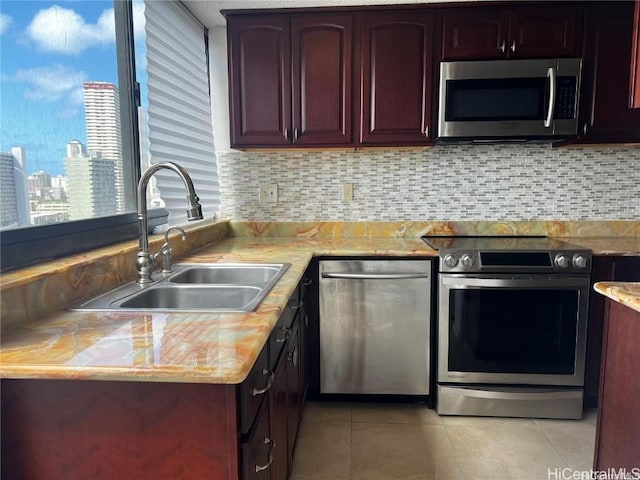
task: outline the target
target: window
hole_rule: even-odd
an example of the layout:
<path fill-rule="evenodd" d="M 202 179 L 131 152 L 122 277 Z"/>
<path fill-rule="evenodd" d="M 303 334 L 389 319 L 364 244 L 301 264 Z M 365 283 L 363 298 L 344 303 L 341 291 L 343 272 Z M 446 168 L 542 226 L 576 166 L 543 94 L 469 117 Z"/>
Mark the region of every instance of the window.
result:
<path fill-rule="evenodd" d="M 2 87 L 1 92 L 2 132 L 0 140 L 0 232 L 2 271 L 136 237 L 138 233 L 136 209 L 136 187 L 141 168 L 160 161 L 175 161 L 191 172 L 197 192 L 201 197 L 206 218 L 213 216 L 219 202 L 208 93 L 207 62 L 205 30 L 179 2 L 149 2 L 160 15 L 178 15 L 179 22 L 163 21 L 161 34 L 173 40 L 146 38 L 150 34 L 145 28 L 145 3 L 140 0 L 114 1 L 87 0 L 61 3 L 52 1 L 3 1 L 0 16 Z M 185 209 L 183 185 L 169 173 L 164 180 L 158 173 L 158 192 L 151 191 L 150 207 L 167 207 L 173 224 L 183 221 L 172 212 Z M 160 67 L 160 79 L 172 79 L 155 88 L 153 68 L 147 76 L 147 55 L 151 58 L 148 64 Z M 166 222 L 166 210 L 150 211 L 150 227 Z M 189 64 L 191 82 L 168 74 L 184 68 L 185 60 Z M 187 113 L 181 119 L 179 115 L 156 115 L 167 105 Z M 199 91 L 187 101 L 178 87 L 186 83 L 189 90 Z M 176 41 L 181 47 L 168 53 Z M 141 92 L 144 101 L 139 109 Z"/>
<path fill-rule="evenodd" d="M 139 59 L 141 49 L 146 49 L 146 65 L 138 64 L 138 77 L 141 82 L 142 112 L 139 118 L 148 120 L 147 128 L 141 130 L 148 132 L 148 151 L 142 151 L 143 162 L 156 163 L 167 161 L 177 162 L 187 169 L 192 179 L 205 215 L 209 217 L 217 211 L 220 201 L 217 169 L 215 160 L 211 116 L 206 29 L 180 2 L 145 2 L 144 12 L 145 22 L 145 44 L 137 44 Z M 186 219 L 184 186 L 178 177 L 171 172 L 159 171 L 154 177 L 157 190 L 151 193 L 148 203 L 163 206 L 169 211 L 169 224 L 185 223 Z"/>

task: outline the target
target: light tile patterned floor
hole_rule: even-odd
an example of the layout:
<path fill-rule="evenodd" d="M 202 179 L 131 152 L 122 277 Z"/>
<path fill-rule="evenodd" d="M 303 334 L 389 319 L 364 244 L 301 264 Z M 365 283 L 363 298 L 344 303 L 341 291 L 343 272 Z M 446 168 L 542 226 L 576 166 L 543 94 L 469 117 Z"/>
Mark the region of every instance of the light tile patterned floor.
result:
<path fill-rule="evenodd" d="M 566 468 L 584 472 L 591 468 L 595 431 L 596 411 L 588 410 L 582 420 L 549 420 L 475 417 L 440 417 L 432 410 L 420 405 L 403 405 L 309 402 L 306 407 L 295 453 L 292 480 L 509 480 L 539 480 L 561 478 L 556 472 Z"/>

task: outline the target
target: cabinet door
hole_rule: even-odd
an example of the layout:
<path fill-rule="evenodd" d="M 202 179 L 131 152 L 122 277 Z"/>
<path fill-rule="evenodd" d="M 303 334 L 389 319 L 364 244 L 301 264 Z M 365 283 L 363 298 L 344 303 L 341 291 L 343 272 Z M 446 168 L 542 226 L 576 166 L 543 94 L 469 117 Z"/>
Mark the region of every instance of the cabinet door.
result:
<path fill-rule="evenodd" d="M 443 37 L 442 54 L 443 60 L 492 59 L 498 59 L 505 58 L 507 51 L 508 21 L 508 14 L 506 9 L 486 8 L 470 8 L 446 10 L 443 15 Z"/>
<path fill-rule="evenodd" d="M 291 128 L 290 39 L 289 16 L 232 16 L 228 20 L 229 83 L 231 112 L 231 147 L 286 145 L 291 143 L 288 137 Z"/>
<path fill-rule="evenodd" d="M 270 403 L 271 437 L 275 444 L 275 453 L 272 468 L 272 480 L 287 480 L 289 473 L 289 463 L 287 442 L 288 414 L 287 416 L 288 400 L 287 369 L 286 359 L 283 355 L 278 363 L 275 372 L 275 380 L 270 392 L 269 399 Z"/>
<path fill-rule="evenodd" d="M 632 108 L 640 108 L 640 0 L 636 0 L 635 5 L 632 52 L 631 59 L 630 99 L 630 104 Z"/>
<path fill-rule="evenodd" d="M 515 58 L 565 57 L 576 55 L 576 36 L 577 8 L 572 6 L 543 8 L 539 6 L 537 7 L 513 8 L 510 15 L 508 51 L 509 56 Z"/>
<path fill-rule="evenodd" d="M 300 379 L 300 340 L 299 317 L 294 325 L 289 343 L 286 350 L 287 374 L 288 407 L 287 410 L 287 452 L 290 465 L 293 459 L 293 452 L 300 422 L 300 414 L 302 398 Z"/>
<path fill-rule="evenodd" d="M 325 144 L 352 144 L 351 118 L 352 114 L 351 92 L 352 88 L 352 49 L 353 21 L 351 15 L 304 15 L 294 17 L 292 21 L 292 47 L 293 143 L 302 145 Z"/>
<path fill-rule="evenodd" d="M 407 11 L 399 13 L 386 13 L 364 14 L 360 15 L 361 69 L 362 77 L 360 143 L 367 145 L 428 145 L 430 138 L 433 49 L 433 20 L 431 14 Z"/>
<path fill-rule="evenodd" d="M 270 425 L 268 401 L 262 405 L 257 418 L 255 426 L 246 442 L 242 443 L 240 447 L 242 458 L 242 480 L 271 480 L 275 451 L 275 445 L 273 440 L 270 436 Z"/>
<path fill-rule="evenodd" d="M 581 129 L 579 141 L 583 143 L 616 142 L 640 142 L 640 109 L 629 109 L 628 98 L 628 83 L 630 76 L 631 40 L 633 25 L 633 13 L 634 3 L 622 1 L 588 5 L 585 28 L 585 34 L 581 112 Z"/>

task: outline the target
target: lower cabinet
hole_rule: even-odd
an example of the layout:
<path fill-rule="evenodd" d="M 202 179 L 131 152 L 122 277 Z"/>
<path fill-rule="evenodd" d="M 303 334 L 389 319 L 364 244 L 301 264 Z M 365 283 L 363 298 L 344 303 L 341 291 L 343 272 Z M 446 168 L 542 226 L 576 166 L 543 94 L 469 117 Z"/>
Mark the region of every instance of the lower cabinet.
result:
<path fill-rule="evenodd" d="M 590 291 L 589 314 L 587 333 L 587 343 L 585 373 L 585 406 L 592 407 L 598 405 L 598 399 L 603 343 L 603 336 L 606 308 L 606 298 L 596 292 Z M 602 281 L 640 281 L 640 257 L 628 256 L 593 256 L 591 284 Z"/>
<path fill-rule="evenodd" d="M 640 351 L 637 346 L 640 335 L 640 313 L 615 301 L 606 299 L 606 308 L 602 364 L 600 384 L 600 401 L 597 420 L 593 467 L 595 471 L 621 471 L 625 469 L 629 478 L 638 478 L 637 473 L 640 466 L 640 410 L 637 405 L 640 394 Z"/>
<path fill-rule="evenodd" d="M 295 443 L 302 415 L 304 393 L 306 389 L 306 378 L 302 373 L 301 358 L 306 355 L 301 340 L 301 321 L 305 313 L 304 303 L 301 299 L 302 282 L 290 299 L 270 337 L 269 341 L 260 355 L 249 376 L 240 388 L 240 424 L 243 435 L 243 439 L 241 451 L 243 470 L 242 480 L 264 478 L 275 480 L 285 480 L 290 477 Z"/>
<path fill-rule="evenodd" d="M 300 287 L 295 290 L 276 327 L 245 381 L 239 385 L 168 383 L 161 382 L 17 379 L 2 379 L 0 383 L 1 423 L 1 439 L 0 478 L 14 480 L 86 480 L 107 480 L 125 478 L 145 479 L 287 480 L 290 474 L 293 451 L 301 417 L 306 380 L 301 371 L 301 359 L 305 354 L 301 341 L 300 328 L 303 306 L 300 300 Z"/>

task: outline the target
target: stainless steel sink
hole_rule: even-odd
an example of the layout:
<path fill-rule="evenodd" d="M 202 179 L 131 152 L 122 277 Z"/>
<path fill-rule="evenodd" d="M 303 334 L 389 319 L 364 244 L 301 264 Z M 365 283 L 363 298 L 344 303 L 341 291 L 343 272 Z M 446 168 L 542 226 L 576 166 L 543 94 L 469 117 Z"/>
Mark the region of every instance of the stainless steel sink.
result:
<path fill-rule="evenodd" d="M 288 268 L 289 264 L 175 264 L 174 272 L 163 277 L 161 273 L 156 273 L 155 283 L 141 285 L 135 282 L 131 282 L 92 299 L 71 307 L 71 310 L 88 311 L 92 310 L 113 311 L 141 311 L 160 312 L 189 311 L 232 312 L 246 312 L 254 310 L 269 292 Z"/>
<path fill-rule="evenodd" d="M 284 264 L 212 264 L 208 265 L 188 264 L 182 264 L 183 267 L 181 271 L 174 274 L 169 277 L 169 282 L 173 283 L 198 284 L 252 285 L 259 286 L 267 285 L 271 281 L 281 272 Z"/>

